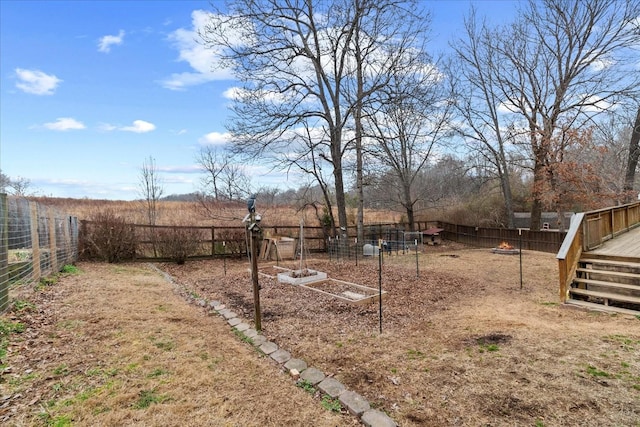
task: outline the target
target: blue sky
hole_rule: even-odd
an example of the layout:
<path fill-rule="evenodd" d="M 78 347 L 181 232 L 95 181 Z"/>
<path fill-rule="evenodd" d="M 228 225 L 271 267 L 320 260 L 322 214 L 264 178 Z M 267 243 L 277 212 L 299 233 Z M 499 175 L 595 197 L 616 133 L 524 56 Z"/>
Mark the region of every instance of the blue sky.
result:
<path fill-rule="evenodd" d="M 139 198 L 139 171 L 146 158 L 153 156 L 163 182 L 165 194 L 189 193 L 198 190 L 201 176 L 194 159 L 203 144 L 223 144 L 229 100 L 225 95 L 235 85 L 230 76 L 221 71 L 211 72 L 212 54 L 196 43 L 195 28 L 210 8 L 209 1 L 30 1 L 0 0 L 0 168 L 8 177 L 30 179 L 32 191 L 44 196 L 128 200 Z M 470 3 L 461 1 L 428 1 L 427 6 L 433 13 L 434 50 L 445 50 L 448 39 L 459 30 Z M 302 183 L 300 177 L 285 175 L 249 164 L 246 171 L 255 184 L 295 188 Z M 517 4 L 506 1 L 476 2 L 482 13 L 512 14 Z"/>

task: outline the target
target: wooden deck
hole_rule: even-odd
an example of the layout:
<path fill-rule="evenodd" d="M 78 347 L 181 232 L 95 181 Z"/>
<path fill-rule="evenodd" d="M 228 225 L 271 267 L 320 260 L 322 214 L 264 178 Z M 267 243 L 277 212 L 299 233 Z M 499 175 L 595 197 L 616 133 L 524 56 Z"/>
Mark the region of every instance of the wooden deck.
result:
<path fill-rule="evenodd" d="M 636 260 L 635 262 L 640 262 L 640 227 L 635 227 L 635 228 L 627 232 L 621 234 L 612 239 L 607 241 L 601 246 L 594 250 L 582 253 L 586 256 L 595 256 L 607 258 L 632 258 Z"/>

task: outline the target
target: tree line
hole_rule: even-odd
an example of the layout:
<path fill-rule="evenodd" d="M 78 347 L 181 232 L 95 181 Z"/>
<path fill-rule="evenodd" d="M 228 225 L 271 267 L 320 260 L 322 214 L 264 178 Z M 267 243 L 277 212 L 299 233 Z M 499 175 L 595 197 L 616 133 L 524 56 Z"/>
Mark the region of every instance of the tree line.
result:
<path fill-rule="evenodd" d="M 213 4 L 207 24 L 200 30 L 201 42 L 216 53 L 216 66 L 231 69 L 236 80 L 228 129 L 231 136 L 230 147 L 204 146 L 195 160 L 203 171 L 201 190 L 195 196 L 205 215 L 220 215 L 221 202 L 235 202 L 257 192 L 260 203 L 294 202 L 316 210 L 318 218 L 333 236 L 354 222 L 361 237 L 365 206 L 399 210 L 413 229 L 417 217 L 427 209 L 460 208 L 496 225 L 513 228 L 515 211 L 529 210 L 532 230 L 540 229 L 543 209 L 562 213 L 627 202 L 637 197 L 637 167 L 640 154 L 640 0 L 533 0 L 522 2 L 511 21 L 490 24 L 471 7 L 465 18 L 463 31 L 450 41 L 450 54 L 429 52 L 432 18 L 425 2 L 414 0 L 237 0 Z M 294 191 L 253 186 L 242 164 L 260 162 L 280 171 L 300 173 L 306 177 Z M 164 195 L 153 157 L 149 157 L 142 166 L 140 186 L 150 225 L 156 222 L 156 202 Z M 30 181 L 2 176 L 2 189 L 25 195 Z"/>
<path fill-rule="evenodd" d="M 637 0 L 598 0 L 588 1 L 548 0 L 523 2 L 510 23 L 489 24 L 472 9 L 466 14 L 463 32 L 450 42 L 452 54 L 438 56 L 428 51 L 431 17 L 424 2 L 388 0 L 236 0 L 222 6 L 214 4 L 207 25 L 199 31 L 203 43 L 215 52 L 221 66 L 232 70 L 237 80 L 230 121 L 231 149 L 223 153 L 205 146 L 198 161 L 207 173 L 206 194 L 214 199 L 238 197 L 233 185 L 245 178 L 232 159 L 257 160 L 283 170 L 301 172 L 310 179 L 305 187 L 317 200 L 332 231 L 347 228 L 347 207 L 356 205 L 359 236 L 362 232 L 364 206 L 376 204 L 402 209 L 410 225 L 422 207 L 483 191 L 499 204 L 503 226 L 514 227 L 514 210 L 526 207 L 531 213 L 531 229 L 540 230 L 542 210 L 562 212 L 596 203 L 620 203 L 633 198 L 640 126 L 639 88 L 640 4 Z"/>

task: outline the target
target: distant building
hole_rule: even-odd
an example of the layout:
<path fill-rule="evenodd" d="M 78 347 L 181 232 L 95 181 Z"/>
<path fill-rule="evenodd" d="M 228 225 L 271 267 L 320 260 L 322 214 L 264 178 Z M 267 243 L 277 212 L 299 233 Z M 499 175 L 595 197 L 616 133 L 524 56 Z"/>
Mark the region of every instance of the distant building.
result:
<path fill-rule="evenodd" d="M 558 216 L 557 212 L 543 212 L 541 218 L 541 229 L 558 230 Z M 514 212 L 514 226 L 517 228 L 521 228 L 526 229 L 530 228 L 531 216 L 530 212 Z M 565 212 L 563 222 L 565 230 L 569 229 L 571 220 L 574 213 L 572 212 Z"/>

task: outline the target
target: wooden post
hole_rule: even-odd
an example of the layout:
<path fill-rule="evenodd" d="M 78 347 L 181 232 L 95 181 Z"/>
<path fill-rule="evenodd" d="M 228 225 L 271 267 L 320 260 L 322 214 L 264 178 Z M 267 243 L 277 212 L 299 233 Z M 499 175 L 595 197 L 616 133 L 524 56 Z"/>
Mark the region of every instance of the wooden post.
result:
<path fill-rule="evenodd" d="M 254 312 L 255 328 L 259 333 L 261 330 L 261 317 L 260 302 L 258 276 L 257 244 L 259 232 L 255 228 L 250 232 L 251 260 L 251 271 L 254 299 Z"/>
<path fill-rule="evenodd" d="M 72 249 L 70 236 L 71 232 L 72 216 L 67 216 L 64 222 L 62 229 L 64 250 L 64 263 L 67 264 L 73 263 Z"/>
<path fill-rule="evenodd" d="M 8 263 L 8 217 L 7 194 L 0 194 L 0 313 L 5 311 L 8 307 L 9 302 L 8 295 L 9 284 Z"/>
<path fill-rule="evenodd" d="M 49 253 L 50 259 L 51 273 L 55 273 L 59 271 L 58 261 L 57 256 L 57 246 L 56 233 L 57 235 L 55 213 L 52 209 L 48 209 L 48 217 Z"/>
<path fill-rule="evenodd" d="M 382 334 L 383 309 L 382 306 L 382 259 L 384 252 L 382 245 L 379 245 L 378 258 L 378 277 L 379 293 L 378 297 L 379 303 L 379 333 Z"/>
<path fill-rule="evenodd" d="M 215 227 L 213 226 L 211 226 L 211 254 L 212 258 L 215 258 L 216 253 L 215 252 Z"/>
<path fill-rule="evenodd" d="M 30 210 L 31 239 L 32 253 L 32 263 L 33 279 L 35 283 L 41 278 L 40 255 L 39 238 L 38 227 L 39 223 L 38 218 L 38 208 L 36 202 L 29 202 Z"/>

